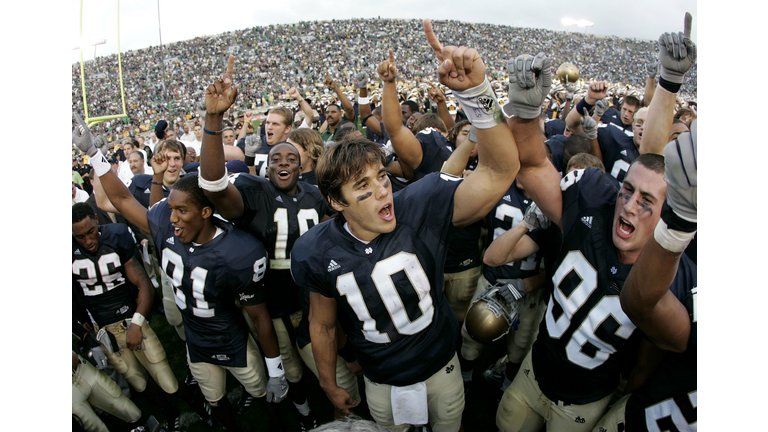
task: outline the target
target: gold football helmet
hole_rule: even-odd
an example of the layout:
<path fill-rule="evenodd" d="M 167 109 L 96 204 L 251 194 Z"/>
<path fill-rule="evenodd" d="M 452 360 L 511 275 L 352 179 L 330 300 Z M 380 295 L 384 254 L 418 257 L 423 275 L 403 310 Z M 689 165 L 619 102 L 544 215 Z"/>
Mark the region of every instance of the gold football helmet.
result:
<path fill-rule="evenodd" d="M 505 288 L 505 285 L 501 284 L 490 287 L 473 302 L 468 311 L 465 318 L 466 328 L 470 336 L 477 342 L 484 344 L 488 344 L 505 336 L 508 332 L 519 312 L 519 302 L 507 303 L 498 291 L 500 287 Z"/>
<path fill-rule="evenodd" d="M 561 64 L 557 71 L 557 75 L 561 82 L 565 84 L 568 83 L 575 83 L 580 77 L 578 68 L 571 63 L 566 62 Z"/>

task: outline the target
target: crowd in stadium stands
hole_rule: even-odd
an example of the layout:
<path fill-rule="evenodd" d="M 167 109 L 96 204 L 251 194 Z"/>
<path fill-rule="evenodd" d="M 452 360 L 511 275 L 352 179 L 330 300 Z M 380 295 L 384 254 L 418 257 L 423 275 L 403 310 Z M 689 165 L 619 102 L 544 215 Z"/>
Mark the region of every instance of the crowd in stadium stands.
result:
<path fill-rule="evenodd" d="M 172 123 L 196 116 L 195 105 L 201 101 L 204 86 L 218 71 L 229 53 L 238 54 L 241 91 L 237 109 L 253 110 L 274 105 L 291 105 L 286 90 L 295 86 L 309 98 L 319 113 L 336 96 L 323 85 L 326 73 L 330 73 L 348 94 L 351 88 L 352 75 L 366 68 L 372 70 L 386 54 L 387 47 L 396 47 L 396 55 L 403 61 L 399 88 L 406 98 L 414 97 L 412 90 L 435 81 L 434 61 L 423 47 L 420 20 L 356 19 L 276 25 L 239 30 L 164 45 L 162 51 L 156 46 L 122 53 L 122 67 L 128 119 L 111 120 L 96 127 L 95 132 L 104 134 L 108 142 L 127 135 L 150 131 L 159 119 L 165 119 Z M 450 44 L 473 46 L 487 58 L 489 75 L 495 80 L 506 81 L 505 67 L 507 59 L 520 53 L 548 52 L 556 66 L 566 61 L 575 64 L 581 72 L 583 92 L 589 80 L 606 80 L 612 83 L 616 92 L 641 91 L 645 83 L 645 66 L 656 58 L 656 42 L 626 38 L 488 24 L 436 21 L 448 29 L 436 33 Z M 116 54 L 85 62 L 86 89 L 90 117 L 122 113 Z M 79 63 L 72 66 L 72 92 L 73 110 L 83 115 Z M 679 94 L 683 101 L 696 99 L 696 65 Z M 374 92 L 381 86 L 373 79 Z"/>
<path fill-rule="evenodd" d="M 73 66 L 72 198 L 73 220 L 72 333 L 80 340 L 73 348 L 73 430 L 105 431 L 105 417 L 125 428 L 158 413 L 170 431 L 182 430 L 182 416 L 231 431 L 254 430 L 256 423 L 240 420 L 253 404 L 273 431 L 286 429 L 276 404 L 286 399 L 301 430 L 360 430 L 416 430 L 587 431 L 697 430 L 697 175 L 696 46 L 689 37 L 691 16 L 686 14 L 685 33 L 663 33 L 657 42 L 452 21 L 356 20 L 291 24 L 249 29 L 167 45 L 163 67 L 156 48 L 127 52 L 122 57 L 128 118 L 87 125 L 83 119 L 78 70 Z M 114 55 L 86 64 L 89 117 L 114 114 L 120 105 Z M 187 371 L 172 369 L 164 347 L 184 346 Z M 227 391 L 227 371 L 240 382 L 240 398 L 233 405 Z M 350 414 L 377 421 L 352 420 L 336 425 L 321 425 Z M 495 418 L 480 418 L 474 401 L 495 412 Z M 328 405 L 310 404 L 312 391 L 328 397 Z"/>

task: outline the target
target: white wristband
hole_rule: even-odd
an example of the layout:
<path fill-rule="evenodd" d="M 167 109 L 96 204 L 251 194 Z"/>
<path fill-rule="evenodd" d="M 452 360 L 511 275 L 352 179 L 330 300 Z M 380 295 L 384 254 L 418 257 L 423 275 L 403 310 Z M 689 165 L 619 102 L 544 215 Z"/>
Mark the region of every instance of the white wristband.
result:
<path fill-rule="evenodd" d="M 211 181 L 204 179 L 201 174 L 198 177 L 198 184 L 203 190 L 211 192 L 218 192 L 222 191 L 227 188 L 228 182 L 228 172 L 225 166 L 225 172 L 223 177 L 217 180 Z"/>
<path fill-rule="evenodd" d="M 96 153 L 89 159 L 89 162 L 93 168 L 97 176 L 100 177 L 106 174 L 111 169 L 111 165 L 106 159 L 100 150 L 97 149 Z"/>
<path fill-rule="evenodd" d="M 283 357 L 279 356 L 274 358 L 265 358 L 269 376 L 272 378 L 281 377 L 286 374 L 282 362 L 282 358 Z"/>
<path fill-rule="evenodd" d="M 473 88 L 463 91 L 454 91 L 454 95 L 464 111 L 470 122 L 478 129 L 489 129 L 503 122 L 503 116 L 501 108 L 486 76 L 484 82 Z"/>
<path fill-rule="evenodd" d="M 363 97 L 358 96 L 358 104 L 362 105 L 365 104 L 369 104 L 370 102 L 370 98 L 368 97 L 363 98 Z"/>
<path fill-rule="evenodd" d="M 144 316 L 138 312 L 135 312 L 132 317 L 131 322 L 131 324 L 136 324 L 140 327 L 142 327 L 146 320 Z"/>
<path fill-rule="evenodd" d="M 654 238 L 658 244 L 668 251 L 675 253 L 680 253 L 684 251 L 693 237 L 695 236 L 696 231 L 689 233 L 670 229 L 664 221 L 665 220 L 659 220 L 654 231 Z"/>

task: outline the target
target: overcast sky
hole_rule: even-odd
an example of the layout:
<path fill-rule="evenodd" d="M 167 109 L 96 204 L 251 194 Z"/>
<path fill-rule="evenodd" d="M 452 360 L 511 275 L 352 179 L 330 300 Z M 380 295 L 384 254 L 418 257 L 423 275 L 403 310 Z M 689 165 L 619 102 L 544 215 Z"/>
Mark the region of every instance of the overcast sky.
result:
<path fill-rule="evenodd" d="M 175 0 L 159 0 L 160 27 L 164 44 L 188 39 L 202 35 L 209 35 L 256 26 L 304 21 L 358 18 L 429 18 L 435 20 L 453 19 L 468 22 L 477 22 L 565 31 L 567 27 L 561 22 L 564 17 L 592 22 L 594 26 L 587 28 L 588 33 L 656 40 L 664 31 L 682 31 L 685 11 L 693 14 L 692 39 L 697 42 L 697 2 L 677 0 L 615 1 L 576 1 L 572 0 L 526 1 L 493 1 L 473 0 L 409 1 L 397 0 L 372 2 L 361 7 L 361 0 L 290 0 L 278 1 L 228 0 L 223 2 L 231 12 L 225 19 L 219 19 L 206 3 Z M 120 45 L 122 51 L 159 45 L 160 40 L 158 29 L 158 0 L 120 0 Z M 97 55 L 117 52 L 117 1 L 83 0 L 83 29 L 84 45 L 106 38 L 107 44 L 96 47 Z M 71 47 L 79 46 L 79 28 L 80 0 L 70 0 L 73 25 L 70 32 Z M 93 58 L 94 49 L 89 47 L 83 54 L 86 60 Z M 71 62 L 79 61 L 79 51 L 72 51 Z M 571 26 L 569 30 L 583 32 L 585 29 Z"/>

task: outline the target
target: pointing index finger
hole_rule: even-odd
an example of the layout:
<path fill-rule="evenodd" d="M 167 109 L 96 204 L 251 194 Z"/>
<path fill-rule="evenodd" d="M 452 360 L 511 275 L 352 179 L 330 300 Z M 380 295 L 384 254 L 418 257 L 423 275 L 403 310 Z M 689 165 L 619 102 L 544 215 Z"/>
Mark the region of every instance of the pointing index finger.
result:
<path fill-rule="evenodd" d="M 425 19 L 423 22 L 424 31 L 427 38 L 428 43 L 433 50 L 433 51 L 440 62 L 444 60 L 442 53 L 443 46 L 438 39 L 433 30 L 429 19 Z"/>
<path fill-rule="evenodd" d="M 395 63 L 394 53 L 392 48 L 389 48 L 389 60 L 390 64 L 394 65 Z"/>
<path fill-rule="evenodd" d="M 692 16 L 690 13 L 686 12 L 684 22 L 684 36 L 690 38 L 692 22 Z"/>
<path fill-rule="evenodd" d="M 227 75 L 231 78 L 229 79 L 233 79 L 234 67 L 234 62 L 235 60 L 234 55 L 230 54 L 229 59 L 228 57 Z"/>

